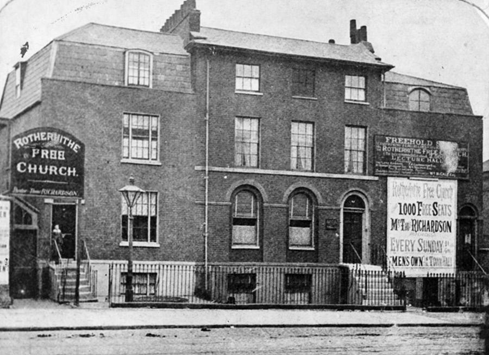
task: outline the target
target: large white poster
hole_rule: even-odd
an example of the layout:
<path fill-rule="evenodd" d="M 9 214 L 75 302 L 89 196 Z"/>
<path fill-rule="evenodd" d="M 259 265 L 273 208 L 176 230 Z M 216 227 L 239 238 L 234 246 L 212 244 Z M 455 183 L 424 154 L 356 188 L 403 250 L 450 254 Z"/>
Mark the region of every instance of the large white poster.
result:
<path fill-rule="evenodd" d="M 6 201 L 0 200 L 0 285 L 8 285 L 9 281 L 9 250 L 10 228 L 10 202 Z"/>
<path fill-rule="evenodd" d="M 388 185 L 387 246 L 388 263 L 391 270 L 404 271 L 407 276 L 415 277 L 425 276 L 429 273 L 455 273 L 457 194 L 457 181 L 451 180 L 419 180 L 389 177 Z"/>

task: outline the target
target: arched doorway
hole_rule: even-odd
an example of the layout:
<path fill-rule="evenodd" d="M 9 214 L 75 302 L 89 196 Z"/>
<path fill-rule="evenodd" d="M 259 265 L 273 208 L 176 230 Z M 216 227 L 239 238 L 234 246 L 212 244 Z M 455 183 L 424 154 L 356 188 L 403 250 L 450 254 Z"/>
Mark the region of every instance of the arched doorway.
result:
<path fill-rule="evenodd" d="M 365 214 L 366 208 L 364 200 L 358 194 L 350 194 L 345 200 L 343 204 L 342 217 L 343 224 L 342 233 L 342 263 L 363 263 L 367 261 L 362 257 L 365 253 L 364 246 L 364 234 Z"/>
<path fill-rule="evenodd" d="M 474 270 L 476 254 L 476 228 L 477 212 L 470 206 L 465 206 L 460 209 L 458 216 L 457 250 L 456 261 L 457 271 L 469 271 Z"/>

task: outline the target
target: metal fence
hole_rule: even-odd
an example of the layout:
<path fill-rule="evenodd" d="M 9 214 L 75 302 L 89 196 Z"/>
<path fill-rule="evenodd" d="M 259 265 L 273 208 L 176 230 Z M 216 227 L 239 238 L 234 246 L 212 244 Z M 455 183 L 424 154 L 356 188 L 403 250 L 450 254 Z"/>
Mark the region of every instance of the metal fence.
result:
<path fill-rule="evenodd" d="M 213 264 L 206 267 L 200 264 L 153 262 L 135 262 L 133 266 L 133 280 L 134 302 L 160 302 L 240 304 L 305 305 L 329 305 L 350 304 L 378 306 L 398 306 L 402 304 L 394 286 L 395 278 L 385 273 L 351 269 L 336 265 L 280 265 L 258 264 Z M 127 262 L 111 263 L 109 275 L 109 299 L 112 304 L 125 303 Z"/>
<path fill-rule="evenodd" d="M 479 272 L 460 272 L 456 274 L 430 274 L 423 281 L 423 301 L 425 307 L 462 307 L 480 309 L 483 307 L 482 291 L 484 290 L 484 274 Z"/>

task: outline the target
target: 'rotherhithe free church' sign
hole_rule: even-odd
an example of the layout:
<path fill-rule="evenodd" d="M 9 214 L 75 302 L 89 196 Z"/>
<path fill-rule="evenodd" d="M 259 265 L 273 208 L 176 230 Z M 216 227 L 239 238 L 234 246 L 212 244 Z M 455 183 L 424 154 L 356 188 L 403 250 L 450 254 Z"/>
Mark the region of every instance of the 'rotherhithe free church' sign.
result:
<path fill-rule="evenodd" d="M 11 184 L 11 193 L 19 195 L 30 195 L 58 197 L 71 197 L 82 198 L 84 193 L 84 162 L 85 148 L 84 144 L 72 135 L 59 129 L 44 127 L 30 130 L 17 135 L 12 139 Z"/>

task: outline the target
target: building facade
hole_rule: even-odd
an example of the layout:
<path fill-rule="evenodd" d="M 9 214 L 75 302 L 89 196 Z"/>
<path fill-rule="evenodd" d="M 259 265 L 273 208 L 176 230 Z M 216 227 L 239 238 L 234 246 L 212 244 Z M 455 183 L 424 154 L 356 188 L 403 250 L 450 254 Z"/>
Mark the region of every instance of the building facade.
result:
<path fill-rule="evenodd" d="M 65 236 L 62 258 L 73 258 L 77 244 L 86 241 L 92 261 L 99 266 L 99 292 L 106 288 L 109 263 L 127 258 L 128 210 L 118 191 L 132 175 L 144 192 L 134 209 L 134 260 L 153 262 L 191 262 L 269 265 L 358 265 L 385 264 L 418 279 L 437 272 L 473 271 L 478 267 L 479 249 L 487 248 L 482 238 L 482 118 L 473 114 L 465 89 L 391 72 L 393 65 L 382 62 L 367 39 L 367 28 L 350 24 L 351 44 L 321 43 L 201 27 L 195 1 L 187 0 L 157 33 L 90 24 L 57 38 L 26 62 L 20 62 L 8 77 L 0 109 L 1 154 L 1 191 L 10 196 L 13 208 L 12 239 L 12 251 L 31 247 L 31 259 L 11 258 L 38 270 L 31 276 L 42 290 L 42 271 L 52 258 L 53 232 L 57 224 Z M 68 184 L 75 174 L 57 164 L 65 157 L 59 140 L 52 150 L 44 137 L 55 137 L 54 132 L 84 145 L 82 190 L 64 190 L 56 188 L 22 188 L 20 181 L 29 175 L 61 175 L 62 183 Z M 13 275 L 13 286 L 22 289 L 19 276 Z M 27 148 L 23 155 L 15 151 Z"/>

